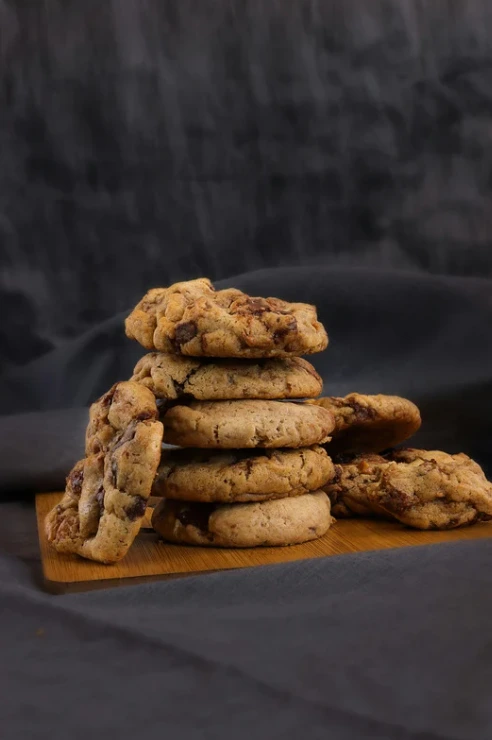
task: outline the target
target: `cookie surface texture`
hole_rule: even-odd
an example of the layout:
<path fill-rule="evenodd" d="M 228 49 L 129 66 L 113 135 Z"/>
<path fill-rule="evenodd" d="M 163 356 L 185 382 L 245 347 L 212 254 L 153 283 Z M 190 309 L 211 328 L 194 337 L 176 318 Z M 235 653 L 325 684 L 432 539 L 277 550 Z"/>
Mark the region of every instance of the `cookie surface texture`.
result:
<path fill-rule="evenodd" d="M 335 464 L 335 478 L 324 489 L 330 497 L 334 516 L 366 515 L 371 514 L 395 519 L 408 526 L 419 529 L 450 529 L 489 519 L 492 515 L 492 484 L 488 481 L 479 465 L 463 453 L 452 455 L 444 452 L 408 449 L 395 451 L 384 456 L 374 455 L 360 455 L 347 462 Z"/>
<path fill-rule="evenodd" d="M 175 284 L 167 288 L 157 288 L 149 291 L 126 319 L 125 325 L 127 336 L 138 341 L 147 349 L 189 356 L 204 357 L 260 358 L 298 356 L 323 351 L 329 342 L 325 329 L 318 320 L 315 307 L 307 304 L 291 303 L 275 298 L 251 297 L 236 289 L 215 290 L 208 279 L 202 278 Z"/>
<path fill-rule="evenodd" d="M 307 447 L 327 441 L 335 423 L 331 412 L 318 406 L 276 401 L 250 400 L 237 401 L 193 402 L 188 405 L 175 405 L 164 414 L 165 440 L 169 444 L 187 447 L 228 449 L 261 448 L 292 448 Z"/>
<path fill-rule="evenodd" d="M 319 395 L 322 389 L 322 379 L 311 364 L 304 359 L 299 357 L 264 360 L 198 359 L 156 352 L 145 355 L 136 365 L 132 379 L 151 390 L 156 397 L 169 400 L 175 400 L 185 397 L 201 400 L 281 399 L 309 398 Z"/>
<path fill-rule="evenodd" d="M 153 489 L 153 495 L 177 500 L 227 503 L 234 502 L 263 501 L 277 498 L 295 496 L 319 489 L 332 479 L 334 472 L 333 462 L 321 446 L 295 450 L 215 451 L 195 450 L 164 450 Z"/>
<path fill-rule="evenodd" d="M 86 558 L 105 563 L 115 562 L 124 557 L 139 530 L 161 455 L 163 425 L 157 418 L 155 399 L 151 418 L 147 418 L 149 398 L 144 402 L 145 412 L 138 403 L 135 416 L 128 412 L 127 404 L 116 400 L 114 413 L 109 412 L 106 420 L 100 411 L 109 407 L 102 399 L 93 406 L 94 412 L 90 423 L 91 433 L 87 436 L 88 456 L 76 464 L 67 478 L 66 491 L 61 501 L 48 515 L 45 521 L 45 528 L 48 540 L 57 551 L 63 553 L 74 553 Z M 128 388 L 128 384 L 117 384 L 111 399 L 139 398 L 139 389 Z M 143 413 L 146 418 L 140 418 L 139 413 Z"/>
<path fill-rule="evenodd" d="M 107 450 L 117 436 L 121 434 L 133 421 L 158 420 L 158 411 L 153 393 L 147 388 L 135 382 L 129 381 L 122 381 L 113 385 L 111 389 L 91 405 L 89 412 L 89 421 L 86 432 L 86 442 L 85 449 L 86 455 L 96 454 Z"/>
<path fill-rule="evenodd" d="M 379 453 L 397 445 L 409 438 L 420 428 L 421 422 L 420 412 L 416 405 L 404 398 L 384 395 L 365 395 L 353 393 L 342 398 L 338 397 L 321 398 L 308 402 L 330 410 L 335 418 L 335 427 L 329 449 L 329 454 L 348 453 L 354 454 L 370 452 Z"/>
<path fill-rule="evenodd" d="M 228 505 L 218 505 L 167 500 L 160 502 L 154 510 L 152 518 L 152 526 L 165 540 L 176 543 L 206 546 L 231 547 L 283 546 L 298 544 L 321 537 L 327 532 L 332 522 L 329 498 L 321 491 L 295 497 L 265 502 Z"/>

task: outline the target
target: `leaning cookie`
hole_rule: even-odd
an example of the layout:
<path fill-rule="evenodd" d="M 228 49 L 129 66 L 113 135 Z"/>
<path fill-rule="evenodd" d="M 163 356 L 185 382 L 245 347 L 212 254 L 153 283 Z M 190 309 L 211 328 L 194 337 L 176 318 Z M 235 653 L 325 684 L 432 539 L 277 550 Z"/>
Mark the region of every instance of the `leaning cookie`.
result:
<path fill-rule="evenodd" d="M 208 279 L 203 278 L 175 284 L 167 288 L 152 289 L 143 298 L 127 318 L 125 324 L 127 337 L 138 340 L 146 349 L 197 357 L 219 357 L 260 358 L 298 356 L 322 351 L 327 347 L 328 339 L 324 328 L 318 320 L 315 307 L 307 304 L 291 303 L 275 298 L 251 297 L 236 289 L 216 291 Z"/>
<path fill-rule="evenodd" d="M 217 451 L 189 450 L 164 450 L 153 489 L 153 495 L 177 500 L 227 503 L 259 501 L 278 498 L 296 496 L 319 489 L 333 478 L 334 467 L 325 450 L 320 445 L 309 448 L 294 450 Z"/>
<path fill-rule="evenodd" d="M 89 422 L 86 432 L 86 456 L 106 451 L 116 437 L 121 434 L 133 421 L 154 420 L 158 419 L 158 411 L 155 398 L 151 390 L 134 381 L 124 381 L 114 384 L 112 388 L 91 405 L 89 413 Z"/>
<path fill-rule="evenodd" d="M 330 502 L 325 493 L 319 491 L 302 495 L 296 498 L 284 498 L 279 500 L 231 505 L 220 505 L 164 500 L 157 505 L 152 515 L 152 526 L 164 540 L 175 543 L 205 546 L 239 548 L 265 546 L 284 546 L 298 544 L 319 538 L 327 532 L 333 520 L 330 513 Z"/>
<path fill-rule="evenodd" d="M 48 541 L 59 553 L 73 553 L 89 559 L 105 563 L 113 563 L 124 557 L 139 530 L 160 459 L 163 433 L 162 423 L 153 419 L 134 418 L 109 441 L 105 434 L 105 449 L 78 462 L 68 476 L 66 490 L 61 502 L 48 514 L 45 524 Z"/>
<path fill-rule="evenodd" d="M 303 404 L 263 400 L 239 400 L 231 401 L 192 402 L 188 405 L 177 405 L 170 408 L 163 417 L 165 432 L 165 443 L 186 447 L 228 449 L 261 448 L 298 448 L 326 442 L 335 424 L 333 416 L 328 410 L 320 407 Z"/>
<path fill-rule="evenodd" d="M 343 397 L 326 397 L 306 402 L 320 406 L 332 412 L 335 418 L 335 429 L 328 449 L 330 454 L 348 453 L 355 454 L 373 452 L 378 453 L 402 443 L 418 431 L 421 424 L 420 412 L 416 405 L 407 399 L 395 396 L 380 395 L 364 395 L 353 393 Z"/>
<path fill-rule="evenodd" d="M 302 357 L 278 358 L 264 360 L 198 359 L 163 353 L 153 352 L 142 357 L 135 367 L 132 380 L 150 389 L 156 397 L 168 400 L 175 400 L 188 397 L 198 400 L 276 399 L 291 399 L 316 397 L 321 393 L 323 382 L 313 366 Z"/>
<path fill-rule="evenodd" d="M 407 449 L 395 451 L 385 456 L 373 455 L 360 455 L 349 461 L 335 464 L 335 477 L 324 489 L 330 497 L 334 515 L 339 517 L 377 515 L 395 519 L 408 526 L 419 529 L 449 529 L 467 525 L 492 517 L 492 485 L 486 478 L 480 466 L 463 453 L 454 455 L 439 451 L 428 451 Z"/>

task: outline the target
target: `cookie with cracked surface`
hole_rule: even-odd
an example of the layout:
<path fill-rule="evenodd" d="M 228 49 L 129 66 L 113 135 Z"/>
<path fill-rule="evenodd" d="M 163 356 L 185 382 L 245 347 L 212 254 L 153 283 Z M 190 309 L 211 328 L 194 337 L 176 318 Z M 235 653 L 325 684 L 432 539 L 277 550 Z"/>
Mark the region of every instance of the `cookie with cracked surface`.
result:
<path fill-rule="evenodd" d="M 360 455 L 344 463 L 335 465 L 336 476 L 324 489 L 331 499 L 334 516 L 369 515 L 379 515 L 395 519 L 408 526 L 419 529 L 451 529 L 492 518 L 492 484 L 488 481 L 479 465 L 463 453 L 453 455 L 440 451 L 428 451 L 412 449 L 392 451 L 385 456 L 375 455 Z"/>
<path fill-rule="evenodd" d="M 261 358 L 298 356 L 322 351 L 327 347 L 328 339 L 324 326 L 318 321 L 315 307 L 307 304 L 291 303 L 275 298 L 251 297 L 236 289 L 229 289 L 216 291 L 208 279 L 203 278 L 175 284 L 167 288 L 151 289 L 138 304 L 127 318 L 125 324 L 127 337 L 138 340 L 146 349 L 197 357 Z"/>
<path fill-rule="evenodd" d="M 105 452 L 117 436 L 121 434 L 132 421 L 155 420 L 159 417 L 154 394 L 147 388 L 136 382 L 130 381 L 124 381 L 113 384 L 112 388 L 91 405 L 89 413 L 89 422 L 86 432 L 86 455 L 98 454 L 100 452 Z"/>
<path fill-rule="evenodd" d="M 45 527 L 48 540 L 57 551 L 63 553 L 73 553 L 89 559 L 104 563 L 113 563 L 124 557 L 139 530 L 160 459 L 163 433 L 162 423 L 158 420 L 133 418 L 118 433 L 113 430 L 111 440 L 104 425 L 105 434 L 96 438 L 104 443 L 104 449 L 76 463 L 67 479 L 66 491 L 61 501 L 46 517 Z"/>
<path fill-rule="evenodd" d="M 329 499 L 324 492 L 319 491 L 294 497 L 256 503 L 229 504 L 192 503 L 167 499 L 159 503 L 154 510 L 152 518 L 152 525 L 162 538 L 173 543 L 234 548 L 266 546 L 285 546 L 298 544 L 319 538 L 327 532 L 332 522 Z"/>
<path fill-rule="evenodd" d="M 313 366 L 303 358 L 277 358 L 264 360 L 198 359 L 163 353 L 149 353 L 140 359 L 135 367 L 132 380 L 150 389 L 156 397 L 169 400 L 177 400 L 186 397 L 202 400 L 284 399 L 309 398 L 321 394 L 323 382 Z"/>
<path fill-rule="evenodd" d="M 239 400 L 237 401 L 196 401 L 186 405 L 175 405 L 168 410 L 163 417 L 165 432 L 165 442 L 183 447 L 230 449 L 259 448 L 294 448 L 307 447 L 327 441 L 335 423 L 331 412 L 318 406 L 278 401 L 258 400 Z"/>
<path fill-rule="evenodd" d="M 332 412 L 335 418 L 335 428 L 328 448 L 329 454 L 350 453 L 354 454 L 374 452 L 378 453 L 400 444 L 417 432 L 421 425 L 421 419 L 418 407 L 407 399 L 395 396 L 381 395 L 366 395 L 352 393 L 344 397 L 326 397 L 308 401 L 307 403 L 320 406 Z"/>
<path fill-rule="evenodd" d="M 320 445 L 309 448 L 294 450 L 217 451 L 189 450 L 164 450 L 153 489 L 153 495 L 177 500 L 227 503 L 236 502 L 258 501 L 299 495 L 319 489 L 333 478 L 334 467 L 325 450 Z"/>

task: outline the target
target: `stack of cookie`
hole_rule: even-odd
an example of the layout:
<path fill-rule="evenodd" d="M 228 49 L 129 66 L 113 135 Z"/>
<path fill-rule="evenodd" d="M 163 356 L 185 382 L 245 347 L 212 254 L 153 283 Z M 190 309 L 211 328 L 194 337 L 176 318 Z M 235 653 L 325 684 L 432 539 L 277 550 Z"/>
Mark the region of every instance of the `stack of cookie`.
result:
<path fill-rule="evenodd" d="M 332 462 L 321 444 L 327 441 L 334 426 L 334 414 L 323 408 L 288 401 L 320 395 L 323 382 L 311 365 L 297 355 L 323 350 L 328 340 L 312 306 L 291 304 L 275 299 L 251 298 L 236 290 L 214 291 L 209 281 L 199 280 L 148 293 L 127 319 L 126 332 L 148 348 L 161 350 L 142 357 L 131 380 L 150 389 L 160 403 L 165 442 L 181 449 L 164 450 L 153 493 L 163 498 L 154 511 L 151 524 L 166 541 L 227 547 L 294 544 L 321 537 L 331 525 L 330 505 L 326 494 L 320 490 L 334 475 Z"/>
<path fill-rule="evenodd" d="M 392 396 L 351 394 L 343 398 L 318 398 L 323 383 L 314 369 L 301 355 L 323 351 L 329 341 L 312 305 L 287 303 L 276 298 L 252 298 L 235 289 L 216 291 L 206 278 L 149 291 L 126 320 L 126 334 L 151 351 L 139 361 L 130 380 L 117 383 L 91 407 L 84 459 L 78 462 L 68 476 L 65 496 L 46 518 L 47 538 L 56 550 L 107 563 L 122 559 L 139 531 L 151 492 L 162 498 L 151 517 L 154 528 L 166 540 L 179 543 L 233 547 L 295 544 L 322 536 L 332 524 L 332 517 L 383 516 L 420 529 L 448 529 L 492 518 L 492 486 L 479 466 L 465 455 L 412 449 L 394 449 L 417 431 L 421 423 L 419 409 L 408 400 Z M 163 440 L 175 448 L 161 449 Z"/>
<path fill-rule="evenodd" d="M 201 279 L 150 291 L 127 318 L 126 333 L 152 352 L 140 360 L 131 380 L 117 383 L 91 407 L 86 439 L 86 455 L 69 474 L 64 498 L 49 514 L 45 523 L 48 540 L 58 552 L 75 554 L 107 564 L 123 558 L 139 530 L 151 491 L 164 498 L 154 511 L 153 525 L 164 538 L 176 542 L 225 546 L 286 545 L 323 536 L 331 524 L 330 501 L 320 488 L 334 477 L 333 464 L 321 444 L 327 440 L 335 422 L 330 410 L 285 401 L 318 396 L 323 384 L 313 367 L 299 356 L 324 350 L 328 340 L 312 306 L 273 299 L 251 298 L 238 290 L 215 291 L 209 280 Z M 183 449 L 161 452 L 162 440 Z"/>

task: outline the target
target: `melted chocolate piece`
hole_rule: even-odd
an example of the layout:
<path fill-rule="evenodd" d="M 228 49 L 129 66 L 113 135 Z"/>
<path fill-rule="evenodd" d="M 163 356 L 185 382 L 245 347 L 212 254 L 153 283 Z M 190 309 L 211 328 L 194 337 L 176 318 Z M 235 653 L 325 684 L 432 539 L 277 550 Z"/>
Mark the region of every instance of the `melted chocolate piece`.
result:
<path fill-rule="evenodd" d="M 103 486 L 101 485 L 97 492 L 95 497 L 100 509 L 100 515 L 102 516 L 104 509 L 104 502 L 105 492 Z"/>
<path fill-rule="evenodd" d="M 74 470 L 69 474 L 69 480 L 72 490 L 76 495 L 80 495 L 83 483 L 84 477 L 84 472 L 83 468 L 78 468 Z"/>
<path fill-rule="evenodd" d="M 292 332 L 297 332 L 297 321 L 295 317 L 291 317 L 290 321 L 289 321 L 288 325 L 276 330 L 273 335 L 274 341 L 280 341 L 285 339 L 286 335 Z"/>
<path fill-rule="evenodd" d="M 259 316 L 267 311 L 271 310 L 266 301 L 262 298 L 250 298 L 248 297 L 244 299 L 238 299 L 233 307 L 231 307 L 232 312 L 238 314 L 243 314 Z"/>
<path fill-rule="evenodd" d="M 208 524 L 210 516 L 216 508 L 216 504 L 202 503 L 193 503 L 192 505 L 186 504 L 179 506 L 175 512 L 175 515 L 179 522 L 184 526 L 193 526 L 206 534 L 208 531 Z"/>
<path fill-rule="evenodd" d="M 393 486 L 390 486 L 383 494 L 380 502 L 384 508 L 391 512 L 398 514 L 402 514 L 415 504 L 415 497 L 412 496 L 405 492 L 400 490 Z"/>
<path fill-rule="evenodd" d="M 135 521 L 137 518 L 141 518 L 144 514 L 147 506 L 147 500 L 140 496 L 134 496 L 134 503 L 124 510 L 127 516 L 131 521 Z"/>
<path fill-rule="evenodd" d="M 376 415 L 374 410 L 372 409 L 357 403 L 358 402 L 352 402 L 347 405 L 354 410 L 356 422 L 360 423 L 374 419 Z"/>
<path fill-rule="evenodd" d="M 156 413 L 147 411 L 146 412 L 142 412 L 138 414 L 135 418 L 135 421 L 142 421 L 156 418 Z"/>
<path fill-rule="evenodd" d="M 116 384 L 101 398 L 100 403 L 101 407 L 106 408 L 110 406 L 113 400 L 116 390 Z"/>
<path fill-rule="evenodd" d="M 176 325 L 174 340 L 177 349 L 180 349 L 182 345 L 187 343 L 195 337 L 197 333 L 197 325 L 192 321 L 191 321 Z"/>
<path fill-rule="evenodd" d="M 338 466 L 351 463 L 355 459 L 356 455 L 352 453 L 346 453 L 340 452 L 342 453 L 337 453 L 331 454 L 332 462 Z"/>

